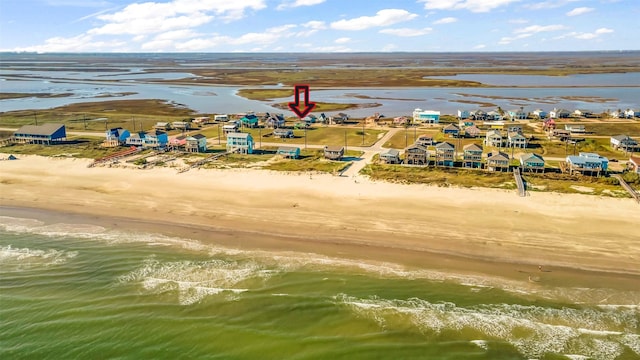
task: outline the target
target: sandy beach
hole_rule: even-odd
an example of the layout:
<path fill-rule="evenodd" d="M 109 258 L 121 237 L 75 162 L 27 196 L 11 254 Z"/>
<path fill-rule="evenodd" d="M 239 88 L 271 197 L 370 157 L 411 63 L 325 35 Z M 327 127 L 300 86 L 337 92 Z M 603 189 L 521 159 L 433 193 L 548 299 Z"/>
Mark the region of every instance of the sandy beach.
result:
<path fill-rule="evenodd" d="M 632 200 L 580 195 L 534 192 L 524 199 L 508 190 L 447 188 L 374 182 L 362 177 L 353 178 L 319 174 L 289 174 L 247 169 L 225 170 L 193 170 L 179 175 L 173 168 L 135 169 L 98 167 L 88 168 L 89 160 L 23 156 L 18 161 L 0 161 L 0 205 L 4 214 L 11 208 L 33 208 L 69 213 L 69 221 L 75 216 L 92 217 L 113 227 L 128 222 L 164 233 L 171 232 L 236 247 L 308 252 L 351 258 L 395 262 L 413 266 L 527 280 L 523 273 L 538 271 L 538 265 L 555 271 L 548 277 L 550 282 L 593 285 L 600 281 L 608 286 L 631 288 L 640 275 L 640 229 L 640 207 Z M 238 232 L 252 233 L 252 241 L 239 241 Z"/>

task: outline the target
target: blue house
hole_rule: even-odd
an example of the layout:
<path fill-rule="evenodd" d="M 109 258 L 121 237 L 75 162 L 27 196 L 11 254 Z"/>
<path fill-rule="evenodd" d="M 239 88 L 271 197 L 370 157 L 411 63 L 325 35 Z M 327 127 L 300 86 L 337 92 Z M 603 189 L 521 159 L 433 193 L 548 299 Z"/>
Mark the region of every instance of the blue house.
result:
<path fill-rule="evenodd" d="M 123 145 L 126 143 L 126 139 L 130 137 L 131 135 L 129 131 L 120 127 L 116 128 L 110 129 L 106 131 L 105 146 L 111 146 L 113 147 Z"/>
<path fill-rule="evenodd" d="M 606 172 L 608 168 L 608 159 L 597 154 L 593 153 L 585 153 L 581 152 L 578 156 L 573 155 L 567 156 L 566 161 L 570 174 L 577 172 L 584 174 L 589 173 L 593 175 L 594 173 L 599 176 L 601 172 Z"/>
<path fill-rule="evenodd" d="M 424 123 L 435 124 L 439 123 L 440 111 L 424 110 L 418 108 L 413 111 L 413 119 L 414 123 Z"/>
<path fill-rule="evenodd" d="M 27 125 L 23 126 L 16 131 L 14 133 L 12 137 L 15 141 L 24 143 L 43 144 L 49 145 L 56 142 L 66 141 L 66 129 L 64 124 L 47 123 L 42 125 Z"/>
<path fill-rule="evenodd" d="M 280 155 L 287 158 L 291 158 L 295 159 L 299 158 L 300 154 L 300 148 L 298 147 L 279 147 L 276 152 L 277 155 Z"/>
<path fill-rule="evenodd" d="M 238 151 L 242 154 L 252 154 L 254 147 L 254 141 L 251 135 L 247 133 L 228 133 L 227 138 L 226 150 L 229 152 L 234 152 Z"/>
<path fill-rule="evenodd" d="M 165 147 L 168 143 L 168 136 L 165 132 L 157 130 L 154 130 L 146 132 L 139 132 L 131 135 L 126 139 L 125 144 L 127 145 L 148 147 L 151 148 L 161 148 Z"/>
<path fill-rule="evenodd" d="M 445 135 L 449 135 L 454 137 L 458 137 L 460 132 L 460 128 L 457 125 L 453 124 L 449 124 L 443 128 L 442 131 Z"/>

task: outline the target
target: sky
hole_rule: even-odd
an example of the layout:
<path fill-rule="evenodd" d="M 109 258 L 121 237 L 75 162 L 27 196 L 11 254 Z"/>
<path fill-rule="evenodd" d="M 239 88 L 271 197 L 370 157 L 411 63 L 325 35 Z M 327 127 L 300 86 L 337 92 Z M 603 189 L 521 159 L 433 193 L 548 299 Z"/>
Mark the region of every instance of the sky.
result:
<path fill-rule="evenodd" d="M 385 52 L 396 51 L 419 52 L 640 50 L 640 0 L 359 0 L 93 0 L 0 0 L 0 51 L 61 52 Z"/>

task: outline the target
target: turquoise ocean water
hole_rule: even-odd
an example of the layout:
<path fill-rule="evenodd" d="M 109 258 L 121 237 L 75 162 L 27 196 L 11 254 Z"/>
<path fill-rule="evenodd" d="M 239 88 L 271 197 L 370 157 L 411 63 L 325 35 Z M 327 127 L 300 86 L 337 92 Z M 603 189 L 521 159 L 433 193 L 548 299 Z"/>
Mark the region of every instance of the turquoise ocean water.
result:
<path fill-rule="evenodd" d="M 640 359 L 640 310 L 636 293 L 629 294 L 627 303 L 605 304 L 589 300 L 597 297 L 588 289 L 572 289 L 566 293 L 553 288 L 534 291 L 505 281 L 500 286 L 480 278 L 459 276 L 383 263 L 359 262 L 311 254 L 242 250 L 203 244 L 194 240 L 141 232 L 117 230 L 94 225 L 47 223 L 34 219 L 0 216 L 0 359 Z"/>

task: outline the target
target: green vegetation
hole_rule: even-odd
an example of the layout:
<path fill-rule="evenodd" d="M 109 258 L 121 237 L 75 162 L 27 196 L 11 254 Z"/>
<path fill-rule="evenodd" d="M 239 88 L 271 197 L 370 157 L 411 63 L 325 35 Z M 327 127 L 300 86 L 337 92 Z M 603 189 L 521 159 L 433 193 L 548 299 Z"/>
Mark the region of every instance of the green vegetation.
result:
<path fill-rule="evenodd" d="M 18 127 L 29 124 L 35 124 L 36 118 L 39 123 L 53 122 L 66 124 L 68 130 L 102 131 L 106 128 L 123 127 L 133 131 L 135 122 L 136 129 L 149 129 L 158 121 L 180 121 L 191 118 L 194 114 L 191 110 L 159 100 L 113 100 L 107 101 L 71 104 L 51 109 L 37 110 L 24 110 L 5 112 L 0 112 L 0 127 Z"/>
<path fill-rule="evenodd" d="M 282 98 L 293 97 L 294 93 L 293 89 L 241 89 L 237 91 L 237 95 L 251 100 L 271 101 L 278 98 Z"/>
<path fill-rule="evenodd" d="M 26 98 L 36 97 L 37 98 L 52 98 L 65 97 L 73 95 L 72 93 L 61 93 L 57 94 L 49 93 L 0 93 L 0 100 Z"/>
<path fill-rule="evenodd" d="M 627 123 L 605 122 L 599 123 L 584 123 L 586 130 L 594 135 L 601 136 L 613 136 L 623 134 L 628 135 L 634 137 L 640 137 L 640 122 Z M 564 125 L 559 125 L 558 129 L 559 128 L 564 128 Z"/>
<path fill-rule="evenodd" d="M 357 104 L 353 103 L 333 103 L 315 102 L 316 105 L 313 111 L 317 112 L 340 111 L 363 108 L 370 108 L 380 106 L 382 105 L 378 103 Z M 289 109 L 287 101 L 283 103 L 271 104 L 273 107 L 281 109 Z"/>
<path fill-rule="evenodd" d="M 309 149 L 307 150 L 302 150 L 301 153 L 300 159 L 283 159 L 272 162 L 262 168 L 270 170 L 294 172 L 315 172 L 338 173 L 342 171 L 350 163 L 343 161 L 333 161 L 322 158 L 324 155 L 322 150 L 316 149 Z M 346 156 L 352 156 L 356 157 L 361 155 L 361 152 L 347 151 Z"/>
<path fill-rule="evenodd" d="M 345 145 L 345 133 L 347 146 L 371 146 L 381 137 L 386 133 L 386 131 L 377 129 L 365 128 L 364 137 L 364 145 L 363 140 L 362 129 L 355 127 L 334 127 L 312 126 L 306 130 L 302 129 L 293 130 L 294 138 L 283 139 L 279 138 L 274 138 L 272 134 L 273 129 L 261 129 L 245 128 L 244 132 L 250 132 L 256 143 L 260 143 L 260 133 L 262 136 L 262 142 L 281 143 L 284 145 L 289 144 L 295 144 L 299 145 L 305 143 L 305 132 L 307 136 L 307 144 L 328 145 Z M 217 137 L 217 128 L 215 133 Z"/>
<path fill-rule="evenodd" d="M 428 184 L 440 186 L 481 187 L 511 189 L 515 189 L 516 185 L 512 174 L 482 171 L 457 168 L 431 167 L 409 167 L 398 165 L 372 164 L 366 166 L 361 172 L 375 180 L 381 180 L 399 183 L 407 183 Z"/>
<path fill-rule="evenodd" d="M 372 164 L 365 167 L 361 172 L 375 180 L 381 180 L 399 183 L 407 183 L 428 184 L 440 186 L 479 187 L 511 189 L 515 189 L 515 184 L 512 173 L 505 173 L 457 168 L 433 167 L 409 167 L 398 165 Z M 539 174 L 535 173 L 524 173 L 523 177 L 530 191 L 550 191 L 564 193 L 585 193 L 616 197 L 628 197 L 627 193 L 619 186 L 617 179 L 609 177 L 595 177 L 554 173 Z M 640 185 L 640 177 L 636 174 L 627 173 L 623 176 L 632 185 Z"/>
<path fill-rule="evenodd" d="M 16 144 L 0 147 L 0 152 L 10 154 L 29 154 L 54 157 L 61 156 L 79 158 L 87 158 L 94 159 L 106 156 L 124 150 L 120 147 L 112 148 L 105 148 L 101 146 L 102 139 L 93 137 L 70 137 L 68 142 L 63 144 L 51 145 L 23 144 Z"/>

